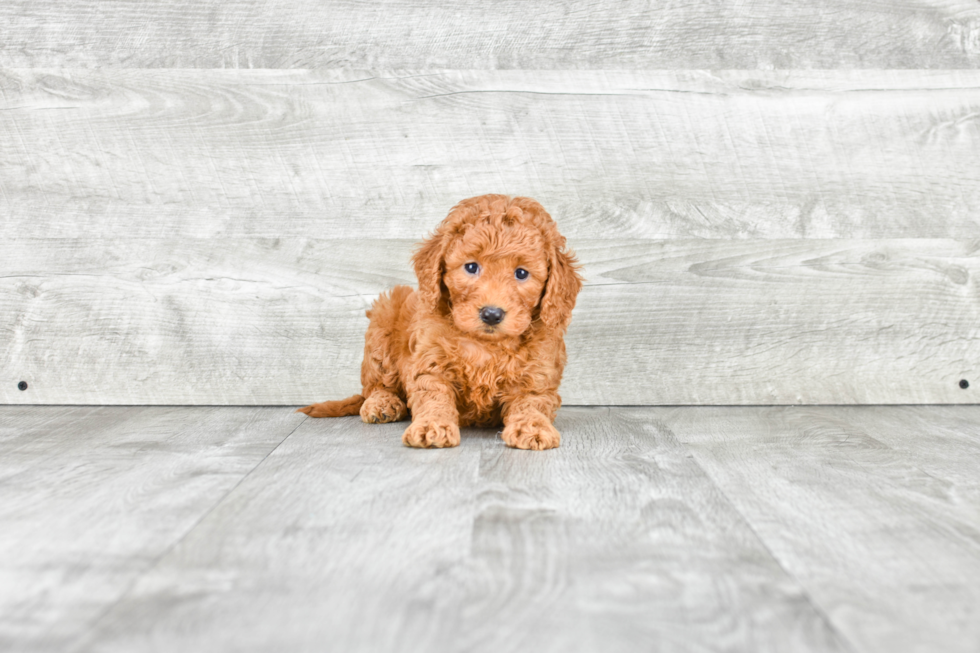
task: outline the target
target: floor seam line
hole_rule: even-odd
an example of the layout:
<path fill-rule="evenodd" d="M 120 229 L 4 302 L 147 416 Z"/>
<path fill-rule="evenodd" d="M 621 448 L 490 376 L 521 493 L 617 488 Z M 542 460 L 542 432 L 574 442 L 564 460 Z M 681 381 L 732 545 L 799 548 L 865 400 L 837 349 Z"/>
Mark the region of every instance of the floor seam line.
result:
<path fill-rule="evenodd" d="M 154 561 L 144 569 L 136 574 L 117 599 L 108 604 L 91 622 L 86 629 L 84 637 L 86 641 L 79 641 L 77 645 L 70 648 L 73 652 L 91 642 L 90 637 L 95 631 L 102 620 L 118 605 L 127 598 L 138 581 L 151 572 L 213 512 L 260 466 L 301 426 L 310 418 L 305 416 L 303 420 L 295 427 L 260 460 L 250 469 L 182 534 L 175 541 L 156 557 Z"/>
<path fill-rule="evenodd" d="M 822 618 L 844 647 L 852 653 L 857 653 L 861 650 L 849 639 L 840 630 L 823 607 L 813 596 L 807 585 L 802 582 L 797 576 L 789 570 L 762 537 L 748 518 L 731 499 L 719 483 L 699 461 L 695 452 L 689 444 L 678 437 L 676 433 L 667 425 L 665 420 L 661 419 L 661 423 L 680 445 L 682 445 L 694 463 L 720 494 L 723 499 L 740 518 L 765 551 L 784 573 L 797 584 L 804 594 L 808 605 Z"/>

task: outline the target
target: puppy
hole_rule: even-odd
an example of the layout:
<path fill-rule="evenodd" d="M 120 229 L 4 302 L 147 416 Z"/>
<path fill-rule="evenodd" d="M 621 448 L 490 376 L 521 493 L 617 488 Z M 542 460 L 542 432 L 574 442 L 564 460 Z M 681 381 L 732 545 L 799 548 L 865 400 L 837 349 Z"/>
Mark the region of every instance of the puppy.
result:
<path fill-rule="evenodd" d="M 403 435 L 403 444 L 413 447 L 456 447 L 460 442 L 459 426 L 503 426 L 502 439 L 511 447 L 540 450 L 558 447 L 561 436 L 552 424 L 561 402 L 558 390 L 566 360 L 564 337 L 582 283 L 577 263 L 549 214 L 533 199 L 488 194 L 459 202 L 412 258 L 419 290 L 399 285 L 377 299 L 367 314 L 369 319 L 361 373 L 362 393 L 347 399 L 314 404 L 298 410 L 315 418 L 359 414 L 366 423 L 386 423 L 405 419 L 411 413 L 412 422 Z"/>

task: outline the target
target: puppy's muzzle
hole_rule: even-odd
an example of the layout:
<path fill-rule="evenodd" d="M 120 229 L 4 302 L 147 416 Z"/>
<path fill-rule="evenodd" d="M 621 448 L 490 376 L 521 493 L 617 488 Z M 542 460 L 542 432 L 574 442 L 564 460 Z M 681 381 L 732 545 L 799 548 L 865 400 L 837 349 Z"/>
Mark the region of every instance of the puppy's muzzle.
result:
<path fill-rule="evenodd" d="M 505 315 L 505 311 L 498 307 L 488 306 L 480 309 L 479 315 L 482 322 L 490 326 L 496 326 L 502 321 Z"/>

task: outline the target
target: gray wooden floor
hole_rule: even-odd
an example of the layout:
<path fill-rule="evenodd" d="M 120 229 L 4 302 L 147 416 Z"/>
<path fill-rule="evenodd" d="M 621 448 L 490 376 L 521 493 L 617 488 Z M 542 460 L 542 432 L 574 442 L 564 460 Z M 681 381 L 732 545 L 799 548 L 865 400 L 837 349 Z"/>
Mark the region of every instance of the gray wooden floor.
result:
<path fill-rule="evenodd" d="M 353 418 L 314 421 L 284 408 L 0 406 L 0 651 L 280 650 L 395 651 L 980 651 L 980 406 L 872 407 L 563 408 L 558 418 L 564 444 L 556 451 L 536 453 L 507 449 L 492 430 L 466 430 L 461 447 L 445 451 L 415 451 L 400 446 L 401 425 L 367 426 Z"/>

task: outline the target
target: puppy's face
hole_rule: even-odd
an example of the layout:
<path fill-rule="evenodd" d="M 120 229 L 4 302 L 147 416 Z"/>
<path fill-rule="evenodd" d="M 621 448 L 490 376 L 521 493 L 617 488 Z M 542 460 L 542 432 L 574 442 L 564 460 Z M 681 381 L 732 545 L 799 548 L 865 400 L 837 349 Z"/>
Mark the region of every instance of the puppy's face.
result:
<path fill-rule="evenodd" d="M 502 226 L 474 225 L 452 243 L 445 255 L 443 282 L 449 293 L 452 321 L 459 330 L 483 339 L 498 340 L 520 336 L 530 327 L 535 309 L 540 302 L 549 272 L 544 240 L 538 230 L 519 224 L 510 224 Z"/>
<path fill-rule="evenodd" d="M 484 195 L 459 202 L 430 237 L 423 241 L 413 255 L 413 264 L 419 284 L 416 293 L 418 310 L 421 314 L 448 317 L 459 330 L 483 339 L 498 340 L 518 337 L 528 330 L 532 322 L 539 320 L 542 328 L 539 334 L 563 336 L 582 283 L 574 253 L 565 250 L 565 241 L 551 218 L 539 203 L 529 198 L 512 198 L 502 195 Z"/>

